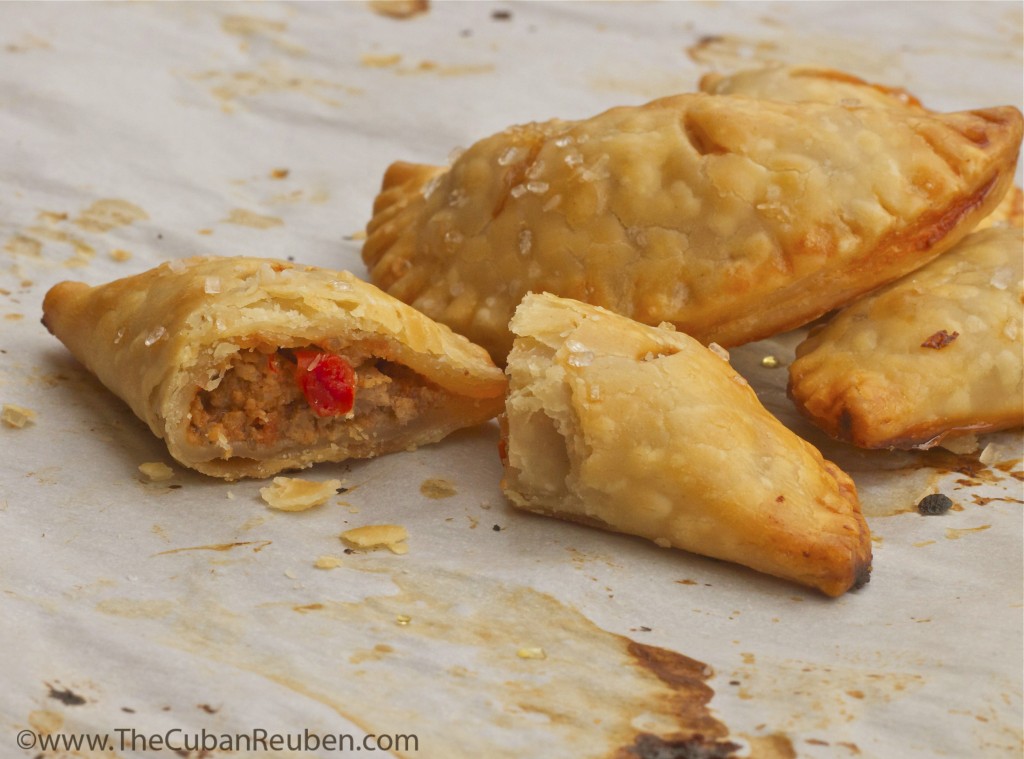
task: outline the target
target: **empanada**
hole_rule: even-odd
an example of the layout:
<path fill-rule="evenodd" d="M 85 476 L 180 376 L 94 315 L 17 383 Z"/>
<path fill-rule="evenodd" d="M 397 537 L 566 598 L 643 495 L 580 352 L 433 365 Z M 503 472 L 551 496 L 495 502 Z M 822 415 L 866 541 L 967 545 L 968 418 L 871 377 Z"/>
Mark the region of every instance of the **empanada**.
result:
<path fill-rule="evenodd" d="M 1022 316 L 1024 253 L 1024 231 L 1008 227 L 975 232 L 931 264 L 849 306 L 797 347 L 797 358 L 790 366 L 789 393 L 799 409 L 818 426 L 832 436 L 866 448 L 927 448 L 959 435 L 1019 426 L 1024 422 L 1024 372 Z"/>
<path fill-rule="evenodd" d="M 67 281 L 52 288 L 44 300 L 44 324 L 70 351 L 164 440 L 176 460 L 203 473 L 229 479 L 266 476 L 320 462 L 373 456 L 437 441 L 455 429 L 484 422 L 500 412 L 507 382 L 482 349 L 350 274 L 254 258 L 194 258 L 161 265 L 153 270 L 97 287 Z"/>
<path fill-rule="evenodd" d="M 1021 139 L 1022 115 L 1013 106 L 951 114 L 780 101 L 698 93 L 661 99 L 639 107 L 620 107 L 583 121 L 550 121 L 511 128 L 470 146 L 449 168 L 397 163 L 386 172 L 362 252 L 374 283 L 485 347 L 499 363 L 512 345 L 507 321 L 526 291 L 546 291 L 603 306 L 647 324 L 668 321 L 705 343 L 740 344 L 802 324 L 920 266 L 953 245 L 996 205 L 1010 186 Z"/>
<path fill-rule="evenodd" d="M 502 486 L 510 501 L 520 508 L 654 540 L 658 543 L 737 563 L 819 589 L 833 597 L 867 581 L 871 560 L 871 540 L 851 479 L 771 415 L 726 359 L 679 331 L 643 325 L 603 309 L 546 294 L 530 295 L 519 306 L 511 325 L 516 337 L 507 367 L 511 388 L 502 422 L 504 475 Z"/>
<path fill-rule="evenodd" d="M 924 112 L 924 107 L 915 96 L 903 89 L 868 82 L 858 77 L 833 69 L 799 66 L 771 65 L 737 72 L 727 75 L 715 72 L 706 74 L 700 79 L 699 85 L 701 92 L 720 95 L 737 95 L 794 102 L 813 102 L 849 107 L 902 107 Z"/>
<path fill-rule="evenodd" d="M 861 107 L 903 108 L 922 113 L 926 110 L 917 98 L 903 89 L 868 82 L 840 71 L 807 67 L 771 66 L 728 74 L 708 73 L 700 79 L 700 90 L 709 94 L 736 95 L 767 99 L 840 105 L 848 107 Z M 1024 222 L 1024 194 L 1019 187 L 1011 187 L 991 213 L 979 222 L 975 229 L 999 225 L 1023 226 Z"/>

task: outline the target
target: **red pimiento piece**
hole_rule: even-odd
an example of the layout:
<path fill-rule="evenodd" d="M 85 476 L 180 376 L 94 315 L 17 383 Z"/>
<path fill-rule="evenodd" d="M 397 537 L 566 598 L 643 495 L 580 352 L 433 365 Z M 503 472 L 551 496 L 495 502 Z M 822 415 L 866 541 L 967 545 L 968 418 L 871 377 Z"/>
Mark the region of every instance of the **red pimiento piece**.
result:
<path fill-rule="evenodd" d="M 345 359 L 339 356 L 314 350 L 305 349 L 294 351 L 297 364 L 296 373 L 296 380 L 312 410 L 320 417 L 327 417 L 348 414 L 354 405 L 355 387 L 355 372 Z"/>

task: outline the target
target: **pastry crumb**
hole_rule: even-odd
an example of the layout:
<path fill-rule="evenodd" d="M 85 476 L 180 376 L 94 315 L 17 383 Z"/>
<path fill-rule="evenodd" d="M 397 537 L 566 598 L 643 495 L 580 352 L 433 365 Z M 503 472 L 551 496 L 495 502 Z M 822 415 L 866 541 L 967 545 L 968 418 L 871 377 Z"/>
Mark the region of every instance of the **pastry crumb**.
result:
<path fill-rule="evenodd" d="M 325 570 L 334 569 L 342 566 L 342 561 L 339 557 L 327 555 L 324 555 L 317 558 L 314 563 L 314 568 Z"/>
<path fill-rule="evenodd" d="M 28 408 L 13 404 L 4 404 L 0 413 L 0 419 L 5 427 L 20 429 L 35 422 L 36 416 L 36 412 Z"/>
<path fill-rule="evenodd" d="M 423 481 L 420 486 L 420 490 L 421 494 L 430 499 L 442 499 L 451 497 L 457 495 L 457 490 L 454 483 L 449 480 L 442 478 L 430 478 Z"/>
<path fill-rule="evenodd" d="M 162 462 L 146 462 L 138 466 L 138 470 L 149 482 L 162 482 L 171 479 L 174 475 L 174 470 L 166 464 Z"/>
<path fill-rule="evenodd" d="M 123 249 L 114 249 L 109 254 L 111 259 L 118 262 L 125 262 L 131 259 L 132 255 L 131 252 Z"/>
<path fill-rule="evenodd" d="M 517 657 L 524 659 L 547 659 L 546 654 L 543 648 L 539 647 L 522 647 L 517 652 Z"/>
<path fill-rule="evenodd" d="M 371 549 L 386 547 L 393 553 L 401 555 L 407 553 L 408 547 L 406 542 L 408 535 L 406 528 L 400 525 L 381 524 L 383 525 L 368 525 L 348 530 L 339 536 L 342 540 L 358 548 Z"/>
<path fill-rule="evenodd" d="M 973 433 L 944 439 L 939 446 L 956 454 L 968 454 L 976 452 L 979 448 L 979 444 L 976 436 Z"/>
<path fill-rule="evenodd" d="M 272 508 L 283 511 L 295 512 L 302 511 L 318 506 L 326 502 L 341 486 L 341 481 L 336 479 L 319 482 L 287 477 L 274 477 L 272 485 L 260 489 L 260 494 L 263 500 Z"/>

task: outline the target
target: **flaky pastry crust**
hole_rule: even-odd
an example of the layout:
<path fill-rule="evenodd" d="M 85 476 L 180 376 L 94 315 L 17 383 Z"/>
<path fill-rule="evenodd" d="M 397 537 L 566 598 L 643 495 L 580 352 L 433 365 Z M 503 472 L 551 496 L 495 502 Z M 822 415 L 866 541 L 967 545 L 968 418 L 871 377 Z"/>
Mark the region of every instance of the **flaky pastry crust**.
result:
<path fill-rule="evenodd" d="M 229 479 L 266 476 L 319 462 L 371 456 L 437 441 L 455 429 L 487 421 L 501 410 L 506 383 L 483 349 L 349 273 L 262 259 L 213 257 L 174 261 L 140 274 L 93 288 L 81 282 L 64 282 L 50 289 L 44 301 L 44 324 L 73 354 L 165 441 L 174 459 L 201 472 Z M 375 378 L 378 405 L 366 419 L 359 417 L 360 390 L 356 391 L 355 412 L 330 422 L 332 433 L 310 413 L 288 373 L 295 367 L 277 358 L 296 348 L 358 356 Z M 286 421 L 273 406 L 252 409 L 260 381 L 276 382 L 298 400 Z M 387 388 L 402 386 L 403 418 L 397 419 L 388 407 Z M 245 375 L 233 397 L 214 398 L 230 381 L 232 371 Z M 302 423 L 303 442 L 287 440 L 284 431 L 273 426 Z M 260 429 L 246 431 L 240 415 L 253 419 Z M 224 433 L 233 428 L 238 440 Z"/>
<path fill-rule="evenodd" d="M 599 308 L 546 294 L 525 297 L 511 324 L 516 337 L 506 371 L 511 381 L 503 427 L 504 493 L 519 508 L 655 540 L 658 544 L 738 563 L 837 596 L 867 580 L 871 561 L 870 534 L 850 478 L 772 416 L 726 360 L 683 333 L 641 324 Z"/>
<path fill-rule="evenodd" d="M 790 66 L 777 64 L 726 74 L 715 72 L 706 74 L 700 79 L 699 87 L 702 92 L 719 95 L 737 95 L 794 102 L 811 102 L 850 107 L 902 107 L 921 111 L 925 110 L 918 98 L 904 89 L 870 82 L 839 70 L 809 66 Z"/>
<path fill-rule="evenodd" d="M 671 322 L 704 343 L 735 345 L 796 327 L 920 266 L 949 248 L 992 210 L 1010 186 L 1021 139 L 1021 114 L 1012 106 L 944 115 L 921 110 L 788 102 L 699 93 L 661 99 L 639 107 L 619 107 L 583 121 L 553 121 L 516 126 L 472 145 L 449 168 L 396 162 L 386 172 L 362 252 L 374 283 L 487 348 L 500 363 L 512 344 L 507 322 L 526 291 L 547 291 L 605 307 L 645 323 Z"/>
<path fill-rule="evenodd" d="M 797 347 L 797 358 L 790 366 L 789 394 L 802 413 L 833 437 L 867 448 L 928 448 L 961 435 L 1024 425 L 1024 370 L 1022 312 L 1024 297 L 1024 232 L 1019 228 L 992 228 L 971 234 L 952 250 L 919 271 L 849 306 Z"/>

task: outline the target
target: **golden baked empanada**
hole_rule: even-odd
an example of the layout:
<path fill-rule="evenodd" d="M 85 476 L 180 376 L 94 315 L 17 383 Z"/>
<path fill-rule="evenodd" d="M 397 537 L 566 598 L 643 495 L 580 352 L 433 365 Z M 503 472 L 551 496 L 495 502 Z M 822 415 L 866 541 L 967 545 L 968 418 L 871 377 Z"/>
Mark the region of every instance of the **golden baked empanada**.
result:
<path fill-rule="evenodd" d="M 67 281 L 52 288 L 44 300 L 44 323 L 109 389 L 124 400 L 158 437 L 164 438 L 174 459 L 201 472 L 228 479 L 264 476 L 321 462 L 372 456 L 434 442 L 456 429 L 486 421 L 501 410 L 507 382 L 482 349 L 350 274 L 254 258 L 195 258 L 164 264 L 147 272 L 97 287 Z"/>
<path fill-rule="evenodd" d="M 806 67 L 792 67 L 774 65 L 727 75 L 716 73 L 706 74 L 700 81 L 700 89 L 709 94 L 737 95 L 794 102 L 811 102 L 856 107 L 904 108 L 919 112 L 926 111 L 915 96 L 902 89 L 871 83 L 839 71 Z M 1019 187 L 1011 187 L 991 213 L 979 222 L 975 230 L 998 225 L 1022 226 L 1024 222 L 1024 194 Z"/>
<path fill-rule="evenodd" d="M 953 245 L 996 205 L 1010 186 L 1021 139 L 1022 116 L 1013 106 L 953 114 L 778 101 L 701 93 L 664 98 L 639 107 L 620 107 L 583 121 L 553 121 L 514 127 L 474 144 L 448 168 L 397 163 L 387 170 L 362 252 L 374 283 L 487 348 L 501 362 L 511 346 L 508 319 L 526 291 L 546 291 L 596 304 L 646 323 L 671 322 L 704 343 L 739 344 L 802 324 L 918 267 Z"/>
<path fill-rule="evenodd" d="M 708 73 L 701 78 L 699 85 L 701 92 L 720 95 L 737 95 L 794 102 L 810 102 L 830 104 L 847 107 L 903 107 L 921 111 L 925 110 L 918 99 L 906 90 L 868 82 L 858 77 L 837 70 L 803 66 L 770 65 L 761 68 L 746 70 L 727 75 L 719 73 Z"/>
<path fill-rule="evenodd" d="M 502 422 L 504 475 L 502 486 L 510 501 L 520 508 L 654 540 L 658 543 L 737 563 L 814 587 L 833 597 L 867 581 L 871 560 L 871 539 L 850 478 L 772 416 L 724 358 L 681 332 L 643 325 L 600 308 L 546 294 L 530 295 L 521 303 L 510 325 L 516 336 L 507 367 L 511 387 Z"/>
<path fill-rule="evenodd" d="M 1020 228 L 993 228 L 971 234 L 950 251 L 927 266 L 849 306 L 797 347 L 797 359 L 790 365 L 790 396 L 803 413 L 831 436 L 868 448 L 927 448 L 958 435 L 1018 426 L 1024 423 L 1024 371 L 1022 318 L 1024 234 Z"/>

